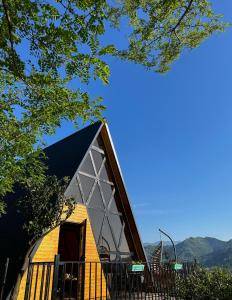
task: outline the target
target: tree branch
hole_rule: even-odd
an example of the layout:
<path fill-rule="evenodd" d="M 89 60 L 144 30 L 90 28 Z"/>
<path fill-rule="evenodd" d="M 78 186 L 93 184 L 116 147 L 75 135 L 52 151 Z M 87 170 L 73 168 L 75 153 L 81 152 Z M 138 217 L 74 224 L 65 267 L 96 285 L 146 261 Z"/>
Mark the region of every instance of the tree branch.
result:
<path fill-rule="evenodd" d="M 3 6 L 6 19 L 7 20 L 8 30 L 10 44 L 12 55 L 13 57 L 14 55 L 14 46 L 13 37 L 12 33 L 13 27 L 9 13 L 7 2 L 4 0 L 2 0 L 2 2 Z"/>
<path fill-rule="evenodd" d="M 171 31 L 174 32 L 181 23 L 184 18 L 189 11 L 192 5 L 193 1 L 194 0 L 190 0 L 189 3 L 184 12 L 181 16 L 176 24 L 172 29 Z"/>
<path fill-rule="evenodd" d="M 182 43 L 179 37 L 176 32 L 176 30 L 174 30 L 173 33 L 174 33 L 176 37 L 179 42 L 180 45 Z"/>
<path fill-rule="evenodd" d="M 17 63 L 15 57 L 15 53 L 16 53 L 14 48 L 13 33 L 12 35 L 13 30 L 13 26 L 9 12 L 8 5 L 6 0 L 2 0 L 2 1 L 4 12 L 6 18 L 8 30 L 10 46 L 13 63 L 13 66 L 16 72 L 14 75 L 14 76 L 17 74 L 18 78 L 20 79 L 27 84 L 28 84 L 25 79 L 22 75 L 18 68 Z"/>

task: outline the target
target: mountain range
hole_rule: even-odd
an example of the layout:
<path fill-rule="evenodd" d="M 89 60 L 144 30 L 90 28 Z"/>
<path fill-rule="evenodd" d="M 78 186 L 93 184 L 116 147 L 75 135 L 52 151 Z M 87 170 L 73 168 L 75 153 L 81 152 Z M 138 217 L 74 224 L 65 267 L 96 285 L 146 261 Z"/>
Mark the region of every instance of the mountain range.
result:
<path fill-rule="evenodd" d="M 179 261 L 194 261 L 195 259 L 201 264 L 207 267 L 220 266 L 228 267 L 232 270 L 232 239 L 228 241 L 223 241 L 215 238 L 209 237 L 191 237 L 181 242 L 176 242 L 176 248 L 177 256 Z M 164 259 L 174 259 L 174 254 L 172 246 L 164 244 Z M 147 254 L 148 258 L 150 258 L 158 244 L 158 243 L 145 243 L 144 247 Z"/>

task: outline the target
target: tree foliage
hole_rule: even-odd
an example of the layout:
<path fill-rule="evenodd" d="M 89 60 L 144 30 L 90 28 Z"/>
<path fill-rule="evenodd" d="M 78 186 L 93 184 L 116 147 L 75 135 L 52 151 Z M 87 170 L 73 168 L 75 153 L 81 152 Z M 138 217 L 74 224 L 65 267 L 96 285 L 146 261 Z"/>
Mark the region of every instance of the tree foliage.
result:
<path fill-rule="evenodd" d="M 126 0 L 115 2 L 100 0 L 2 0 L 0 6 L 0 187 L 0 196 L 4 196 L 6 192 L 11 191 L 15 182 L 23 182 L 30 176 L 34 176 L 37 180 L 44 179 L 41 165 L 38 160 L 39 151 L 45 134 L 53 134 L 64 120 L 73 121 L 77 124 L 81 121 L 91 121 L 97 118 L 101 119 L 104 107 L 101 102 L 101 96 L 91 100 L 87 86 L 93 80 L 99 79 L 105 84 L 109 84 L 110 69 L 105 57 L 110 55 L 123 60 L 128 60 L 142 65 L 149 69 L 159 72 L 165 72 L 185 48 L 191 49 L 196 47 L 206 38 L 214 32 L 223 31 L 226 24 L 221 21 L 221 15 L 215 14 L 208 0 Z M 110 40 L 115 30 L 119 30 L 122 36 L 128 35 L 126 48 L 121 48 Z M 4 207 L 0 206 L 0 214 Z"/>
<path fill-rule="evenodd" d="M 75 202 L 73 198 L 65 196 L 65 192 L 68 182 L 68 177 L 61 180 L 58 180 L 56 176 L 46 176 L 44 181 L 37 181 L 29 180 L 24 186 L 21 192 L 21 196 L 17 199 L 17 206 L 19 211 L 23 216 L 24 221 L 23 228 L 26 232 L 29 238 L 31 244 L 39 238 L 61 224 L 70 217 L 75 207 Z"/>
<path fill-rule="evenodd" d="M 119 18 L 116 18 L 116 23 L 120 25 L 119 21 L 122 15 L 128 15 L 130 24 L 133 28 L 129 37 L 129 45 L 127 50 L 119 51 L 120 57 L 134 61 L 143 65 L 149 69 L 160 72 L 167 72 L 170 68 L 170 64 L 177 58 L 184 49 L 192 49 L 200 45 L 201 42 L 208 37 L 215 31 L 223 31 L 226 24 L 220 21 L 222 15 L 213 13 L 211 3 L 207 0 L 197 1 L 199 0 L 173 0 L 175 1 L 162 0 L 158 1 L 148 0 L 140 1 L 129 0 L 123 1 L 124 5 L 116 11 Z"/>
<path fill-rule="evenodd" d="M 178 296 L 182 299 L 190 300 L 194 299 L 199 300 L 227 300 L 232 299 L 232 274 L 226 269 L 221 268 L 217 268 L 207 269 L 199 267 L 192 273 L 188 275 L 185 279 L 181 278 L 177 279 L 176 285 L 178 293 Z"/>

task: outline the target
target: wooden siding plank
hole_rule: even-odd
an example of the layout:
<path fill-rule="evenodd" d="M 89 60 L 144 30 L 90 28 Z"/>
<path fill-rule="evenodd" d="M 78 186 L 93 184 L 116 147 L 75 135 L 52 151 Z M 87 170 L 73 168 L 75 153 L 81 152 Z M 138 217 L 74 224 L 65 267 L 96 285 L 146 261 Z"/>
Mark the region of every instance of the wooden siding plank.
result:
<path fill-rule="evenodd" d="M 86 239 L 85 260 L 88 262 L 96 262 L 97 266 L 97 278 L 95 279 L 95 273 L 91 274 L 91 283 L 89 279 L 90 277 L 90 268 L 88 264 L 86 265 L 85 270 L 85 278 L 84 295 L 84 299 L 89 299 L 89 289 L 91 290 L 91 294 L 93 298 L 98 298 L 102 295 L 103 298 L 105 298 L 107 289 L 104 274 L 101 275 L 101 267 L 100 260 L 94 237 L 88 215 L 87 208 L 81 204 L 77 204 L 77 205 L 73 213 L 67 221 L 75 223 L 81 223 L 85 220 L 87 220 L 86 227 Z M 32 259 L 32 262 L 54 262 L 54 256 L 58 253 L 58 249 L 59 235 L 60 227 L 57 227 L 44 237 L 39 246 Z M 40 267 L 38 273 L 36 267 L 33 273 L 33 279 L 31 291 L 31 295 L 30 299 L 34 299 L 34 294 L 36 300 L 39 299 L 42 274 L 42 267 Z M 27 272 L 25 272 L 22 279 L 17 300 L 24 300 L 25 287 L 26 285 Z M 51 296 L 52 277 L 53 273 L 53 266 L 50 273 L 49 296 L 49 300 Z M 35 289 L 36 275 L 38 280 L 35 293 Z M 95 289 L 95 280 L 97 281 L 97 289 Z M 101 278 L 102 280 L 102 284 L 100 284 Z"/>

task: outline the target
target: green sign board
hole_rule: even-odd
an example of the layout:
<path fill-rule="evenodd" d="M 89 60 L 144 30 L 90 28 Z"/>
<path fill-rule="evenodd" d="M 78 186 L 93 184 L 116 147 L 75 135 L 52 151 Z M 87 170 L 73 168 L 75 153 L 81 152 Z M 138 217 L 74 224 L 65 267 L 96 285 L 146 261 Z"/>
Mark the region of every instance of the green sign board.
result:
<path fill-rule="evenodd" d="M 176 264 L 172 264 L 174 265 L 172 266 L 174 270 L 182 270 L 183 268 L 183 264 L 178 263 L 174 263 Z"/>
<path fill-rule="evenodd" d="M 129 265 L 128 267 L 128 271 L 135 272 L 140 272 L 144 271 L 144 265 L 142 264 L 132 264 L 134 265 Z"/>

